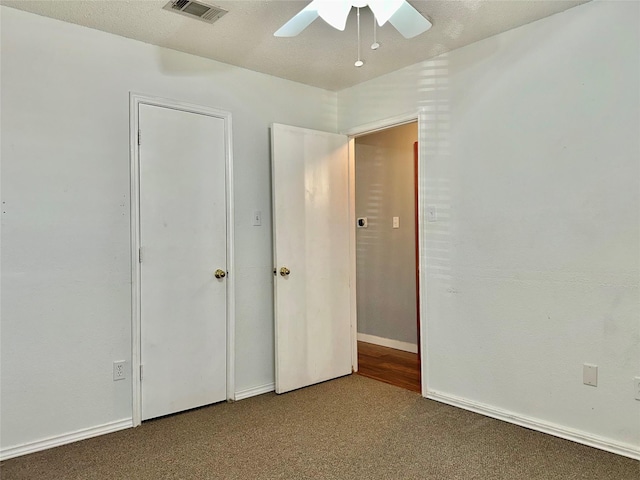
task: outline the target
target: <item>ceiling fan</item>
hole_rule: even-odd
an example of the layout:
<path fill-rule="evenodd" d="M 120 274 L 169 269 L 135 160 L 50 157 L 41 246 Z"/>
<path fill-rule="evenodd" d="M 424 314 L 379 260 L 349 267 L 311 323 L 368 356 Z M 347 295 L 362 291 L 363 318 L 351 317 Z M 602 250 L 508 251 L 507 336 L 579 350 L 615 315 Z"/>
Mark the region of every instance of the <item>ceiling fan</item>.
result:
<path fill-rule="evenodd" d="M 369 6 L 379 26 L 383 25 L 388 21 L 406 38 L 412 38 L 428 30 L 433 24 L 405 0 L 313 0 L 309 4 L 273 34 L 277 37 L 292 37 L 299 34 L 319 17 L 335 28 L 342 31 L 345 29 L 347 19 L 352 7 L 361 8 Z"/>

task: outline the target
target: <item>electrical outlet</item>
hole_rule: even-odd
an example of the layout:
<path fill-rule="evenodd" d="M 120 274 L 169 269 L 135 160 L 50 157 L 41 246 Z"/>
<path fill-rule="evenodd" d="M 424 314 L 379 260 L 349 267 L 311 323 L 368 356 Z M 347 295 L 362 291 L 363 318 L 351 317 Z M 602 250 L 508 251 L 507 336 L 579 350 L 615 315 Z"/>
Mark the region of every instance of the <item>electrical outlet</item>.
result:
<path fill-rule="evenodd" d="M 636 400 L 640 400 L 640 377 L 635 377 L 634 380 L 634 388 L 635 398 Z"/>
<path fill-rule="evenodd" d="M 115 381 L 122 380 L 126 378 L 126 372 L 125 368 L 126 362 L 124 361 L 115 361 L 113 364 L 113 381 Z"/>

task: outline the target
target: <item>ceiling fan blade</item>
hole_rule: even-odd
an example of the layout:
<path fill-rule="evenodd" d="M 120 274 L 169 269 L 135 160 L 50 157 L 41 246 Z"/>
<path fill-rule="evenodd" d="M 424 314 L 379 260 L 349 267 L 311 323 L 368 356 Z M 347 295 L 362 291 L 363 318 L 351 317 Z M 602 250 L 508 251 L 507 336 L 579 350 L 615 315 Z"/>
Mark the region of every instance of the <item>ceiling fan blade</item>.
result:
<path fill-rule="evenodd" d="M 376 19 L 379 26 L 383 26 L 389 19 L 401 6 L 406 0 L 369 0 L 368 5 L 374 14 L 375 19 Z"/>
<path fill-rule="evenodd" d="M 412 38 L 430 29 L 432 25 L 430 21 L 428 20 L 419 12 L 405 0 L 398 10 L 392 15 L 389 21 L 405 38 Z"/>
<path fill-rule="evenodd" d="M 314 0 L 273 34 L 277 37 L 291 37 L 296 36 L 302 32 L 306 28 L 319 16 L 317 4 L 317 0 Z"/>
<path fill-rule="evenodd" d="M 317 10 L 321 18 L 333 27 L 339 30 L 344 31 L 349 13 L 352 7 L 351 2 L 346 1 L 324 0 L 314 0 L 318 2 Z"/>

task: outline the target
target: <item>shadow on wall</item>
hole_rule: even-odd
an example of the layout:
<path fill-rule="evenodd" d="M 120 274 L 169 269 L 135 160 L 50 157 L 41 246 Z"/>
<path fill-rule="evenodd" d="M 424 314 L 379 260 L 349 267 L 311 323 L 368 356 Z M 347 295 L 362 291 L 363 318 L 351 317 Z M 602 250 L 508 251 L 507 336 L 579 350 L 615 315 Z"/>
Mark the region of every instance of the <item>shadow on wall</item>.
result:
<path fill-rule="evenodd" d="M 420 113 L 419 149 L 418 184 L 419 195 L 420 221 L 422 225 L 422 234 L 420 238 L 421 290 L 421 298 L 426 299 L 425 292 L 426 276 L 446 282 L 445 288 L 451 293 L 451 234 L 450 230 L 451 206 L 450 175 L 449 167 L 451 156 L 449 137 L 451 117 L 449 97 L 449 56 L 445 54 L 435 59 L 423 63 L 423 68 L 417 79 L 419 92 L 418 96 Z"/>

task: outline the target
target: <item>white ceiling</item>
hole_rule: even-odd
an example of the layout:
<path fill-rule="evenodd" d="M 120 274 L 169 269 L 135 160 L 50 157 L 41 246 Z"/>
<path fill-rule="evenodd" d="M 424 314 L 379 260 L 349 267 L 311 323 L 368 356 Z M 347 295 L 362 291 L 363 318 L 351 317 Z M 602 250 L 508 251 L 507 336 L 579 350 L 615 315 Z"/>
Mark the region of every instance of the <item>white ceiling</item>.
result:
<path fill-rule="evenodd" d="M 589 0 L 411 0 L 411 4 L 434 23 L 430 30 L 407 41 L 389 23 L 378 29 L 379 50 L 373 51 L 369 48 L 373 37 L 373 20 L 368 9 L 362 11 L 363 58 L 365 65 L 359 69 L 353 66 L 357 56 L 355 9 L 351 12 L 346 30 L 341 32 L 332 28 L 319 19 L 298 36 L 291 38 L 274 38 L 273 33 L 309 2 L 304 0 L 232 0 L 200 0 L 230 11 L 213 25 L 161 9 L 169 0 L 0 0 L 4 5 L 200 56 L 330 90 L 339 90 L 474 42 L 582 4 Z"/>

